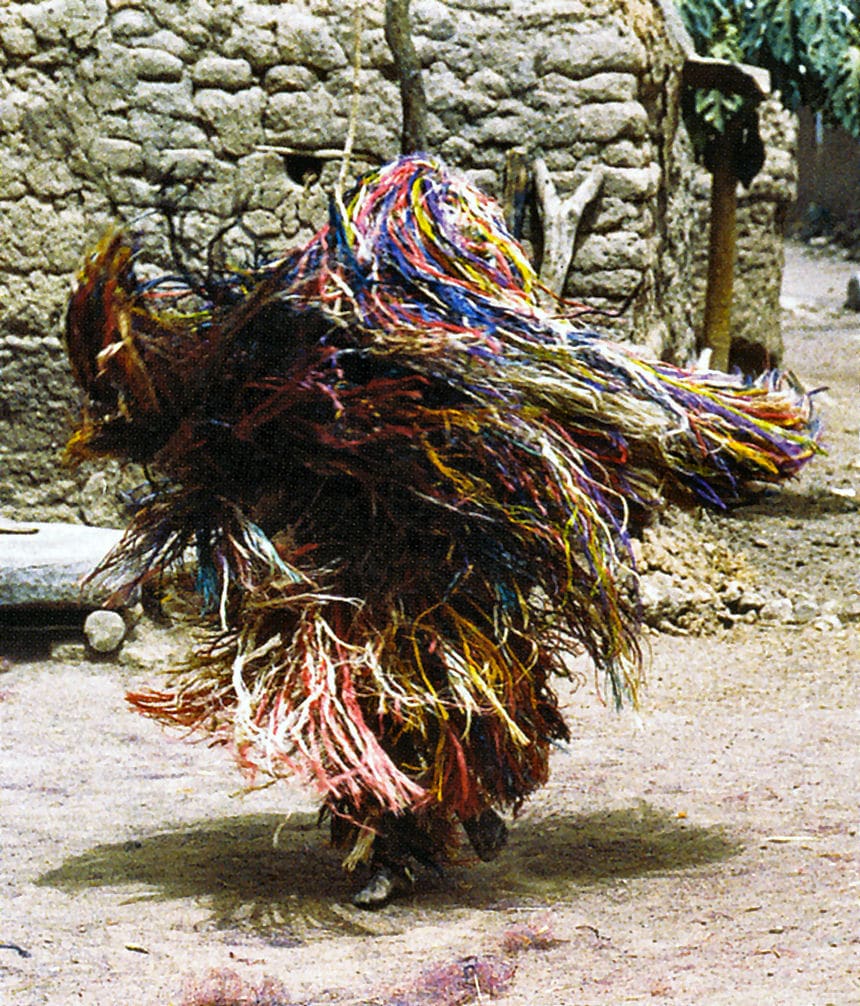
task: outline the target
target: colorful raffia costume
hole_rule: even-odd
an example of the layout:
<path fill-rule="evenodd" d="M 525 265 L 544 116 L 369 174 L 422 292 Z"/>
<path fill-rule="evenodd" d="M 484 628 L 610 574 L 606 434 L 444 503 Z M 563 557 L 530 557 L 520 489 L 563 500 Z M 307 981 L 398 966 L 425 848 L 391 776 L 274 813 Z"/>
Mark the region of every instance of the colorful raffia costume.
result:
<path fill-rule="evenodd" d="M 809 399 L 778 374 L 753 383 L 719 373 L 693 373 L 645 359 L 539 307 L 537 277 L 494 202 L 435 160 L 421 155 L 398 160 L 361 178 L 344 199 L 332 199 L 329 223 L 304 247 L 274 262 L 201 280 L 171 276 L 144 283 L 136 277 L 134 244 L 122 230 L 108 233 L 85 262 L 69 305 L 66 337 L 73 371 L 89 402 L 68 450 L 72 458 L 111 456 L 151 463 L 160 475 L 100 573 L 121 593 L 182 562 L 189 546 L 196 548 L 198 586 L 218 628 L 177 673 L 169 689 L 132 695 L 136 708 L 167 723 L 202 731 L 232 748 L 243 767 L 276 776 L 305 776 L 320 792 L 350 866 L 368 857 L 434 859 L 461 820 L 481 855 L 492 856 L 502 839 L 494 808 L 515 809 L 547 779 L 550 746 L 568 735 L 550 683 L 571 651 L 586 650 L 615 701 L 636 700 L 639 666 L 636 583 L 627 534 L 643 514 L 666 501 L 721 505 L 751 480 L 776 482 L 794 474 L 818 449 Z"/>

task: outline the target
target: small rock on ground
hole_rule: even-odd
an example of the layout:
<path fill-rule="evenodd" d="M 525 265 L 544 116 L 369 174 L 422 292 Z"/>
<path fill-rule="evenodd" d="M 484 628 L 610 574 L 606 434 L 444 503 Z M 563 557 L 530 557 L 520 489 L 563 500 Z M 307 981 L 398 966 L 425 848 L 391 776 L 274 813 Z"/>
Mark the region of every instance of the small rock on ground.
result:
<path fill-rule="evenodd" d="M 126 624 L 121 615 L 114 611 L 104 610 L 95 610 L 88 615 L 84 624 L 84 631 L 87 641 L 92 649 L 98 653 L 111 653 L 118 649 L 126 635 Z"/>

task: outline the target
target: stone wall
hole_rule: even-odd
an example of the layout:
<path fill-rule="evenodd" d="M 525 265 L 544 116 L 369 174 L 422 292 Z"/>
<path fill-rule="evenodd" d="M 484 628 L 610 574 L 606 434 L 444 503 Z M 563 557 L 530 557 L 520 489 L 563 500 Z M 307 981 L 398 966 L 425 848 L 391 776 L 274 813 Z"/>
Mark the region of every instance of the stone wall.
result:
<path fill-rule="evenodd" d="M 234 221 L 222 243 L 233 261 L 294 244 L 322 223 L 348 126 L 354 34 L 352 5 L 323 0 L 290 3 L 208 0 L 45 0 L 0 7 L 0 366 L 4 385 L 0 397 L 0 510 L 10 515 L 94 521 L 105 518 L 110 483 L 99 475 L 60 468 L 59 455 L 77 406 L 60 340 L 65 297 L 82 250 L 111 219 L 131 219 L 153 249 L 167 249 L 162 205 L 174 207 L 186 255 L 199 256 L 216 230 Z M 625 313 L 600 321 L 618 337 L 633 338 L 680 360 L 692 349 L 691 286 L 682 283 L 690 250 L 689 163 L 678 156 L 677 91 L 683 54 L 669 38 L 656 0 L 412 0 L 413 24 L 429 105 L 429 147 L 498 196 L 506 151 L 516 145 L 545 158 L 561 195 L 571 192 L 596 163 L 605 167 L 604 186 L 581 226 L 567 294 Z M 360 107 L 353 166 L 356 171 L 399 153 L 400 95 L 384 34 L 382 0 L 362 4 Z"/>

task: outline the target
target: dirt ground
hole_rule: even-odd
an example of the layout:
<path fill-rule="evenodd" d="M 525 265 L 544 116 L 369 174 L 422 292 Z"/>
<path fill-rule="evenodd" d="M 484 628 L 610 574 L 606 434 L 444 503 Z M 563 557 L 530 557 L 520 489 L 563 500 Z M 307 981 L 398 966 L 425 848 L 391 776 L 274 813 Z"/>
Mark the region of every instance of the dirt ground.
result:
<path fill-rule="evenodd" d="M 314 801 L 283 786 L 237 795 L 241 782 L 225 752 L 184 742 L 125 709 L 125 688 L 155 679 L 173 641 L 148 627 L 127 643 L 122 662 L 87 661 L 77 643 L 0 646 L 6 660 L 0 678 L 0 1004 L 113 1006 L 373 1003 L 408 1006 L 491 1001 L 507 1006 L 620 1004 L 838 1006 L 860 1003 L 860 690 L 859 497 L 860 487 L 860 317 L 840 310 L 851 264 L 790 244 L 785 289 L 786 363 L 808 387 L 829 386 L 819 397 L 829 451 L 794 485 L 725 516 L 703 520 L 701 535 L 745 554 L 750 575 L 794 598 L 806 596 L 831 616 L 799 624 L 742 622 L 707 635 L 648 634 L 648 686 L 641 714 L 615 714 L 597 704 L 589 686 L 565 695 L 574 741 L 554 756 L 552 781 L 512 826 L 509 848 L 497 863 L 458 865 L 442 877 L 422 873 L 415 893 L 372 915 L 350 907 L 352 886 L 316 824 Z"/>

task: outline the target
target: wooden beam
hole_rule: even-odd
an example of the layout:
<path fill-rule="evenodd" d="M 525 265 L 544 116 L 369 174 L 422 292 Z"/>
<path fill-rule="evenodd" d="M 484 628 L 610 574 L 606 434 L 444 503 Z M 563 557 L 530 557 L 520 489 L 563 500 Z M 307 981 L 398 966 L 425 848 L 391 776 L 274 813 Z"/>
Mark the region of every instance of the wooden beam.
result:
<path fill-rule="evenodd" d="M 771 92 L 769 71 L 760 68 L 716 58 L 697 56 L 689 56 L 683 65 L 682 82 L 687 86 L 705 89 L 715 89 L 723 93 L 739 94 L 743 97 L 759 102 Z"/>

